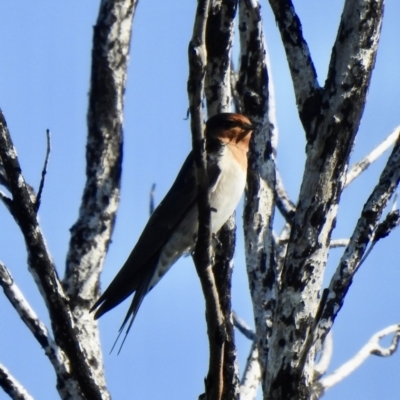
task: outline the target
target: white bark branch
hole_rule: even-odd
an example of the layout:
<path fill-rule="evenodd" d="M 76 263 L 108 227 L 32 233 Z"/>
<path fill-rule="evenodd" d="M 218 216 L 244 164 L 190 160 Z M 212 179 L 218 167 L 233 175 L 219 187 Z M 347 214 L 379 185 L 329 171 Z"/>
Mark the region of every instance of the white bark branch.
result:
<path fill-rule="evenodd" d="M 92 62 L 88 112 L 87 117 L 88 130 L 86 152 L 86 181 L 79 212 L 78 219 L 71 229 L 71 237 L 66 263 L 66 270 L 63 283 L 76 324 L 76 331 L 80 342 L 86 353 L 86 358 L 90 364 L 98 386 L 102 392 L 102 400 L 110 397 L 106 387 L 98 327 L 89 310 L 100 291 L 99 279 L 114 227 L 116 214 L 119 203 L 123 137 L 124 94 L 126 85 L 132 26 L 138 0 L 102 0 L 93 34 Z"/>
<path fill-rule="evenodd" d="M 330 243 L 330 248 L 346 247 L 349 243 L 349 239 L 332 239 Z"/>
<path fill-rule="evenodd" d="M 302 88 L 302 95 L 295 95 L 304 102 L 299 105 L 299 114 L 306 132 L 307 144 L 307 157 L 303 179 L 282 274 L 282 285 L 276 307 L 266 380 L 266 391 L 271 399 L 297 399 L 299 391 L 309 390 L 313 377 L 314 347 L 310 347 L 303 369 L 302 361 L 305 356 L 304 348 L 309 342 L 310 327 L 315 321 L 323 275 L 326 265 L 331 234 L 333 229 L 350 154 L 365 105 L 367 92 L 375 60 L 383 13 L 383 0 L 346 0 L 337 37 L 333 48 L 328 76 L 323 91 L 319 90 L 317 84 L 313 84 L 311 68 L 307 63 L 308 54 L 300 53 L 303 63 L 297 62 L 298 73 L 302 75 L 302 70 L 309 71 L 308 75 L 311 87 Z M 279 13 L 278 26 L 285 26 L 288 13 L 290 1 L 276 2 Z M 297 34 L 294 45 L 303 48 L 298 25 L 292 28 Z M 293 39 L 292 32 L 287 32 L 288 37 Z"/>
<path fill-rule="evenodd" d="M 332 331 L 330 331 L 325 340 L 322 347 L 320 357 L 318 361 L 314 366 L 314 380 L 318 379 L 320 377 L 325 374 L 328 369 L 329 366 L 332 358 L 333 352 L 333 342 Z"/>
<path fill-rule="evenodd" d="M 329 375 L 321 378 L 318 383 L 322 388 L 324 392 L 329 389 L 344 379 L 356 370 L 360 366 L 363 364 L 370 355 L 375 355 L 383 357 L 387 357 L 392 355 L 397 350 L 400 338 L 400 325 L 392 325 L 374 334 L 364 347 L 352 358 Z M 379 343 L 380 339 L 392 334 L 393 334 L 392 342 L 390 346 L 386 348 L 381 346 Z"/>
<path fill-rule="evenodd" d="M 72 378 L 85 396 L 94 400 L 105 398 L 96 384 L 92 369 L 87 360 L 77 339 L 73 317 L 68 306 L 68 301 L 58 278 L 53 261 L 47 247 L 42 233 L 38 223 L 35 206 L 35 199 L 21 172 L 19 161 L 8 130 L 4 115 L 0 112 L 0 156 L 6 173 L 12 196 L 12 202 L 9 209 L 20 228 L 24 237 L 28 254 L 28 261 L 29 269 L 36 283 L 49 311 L 53 332 L 57 345 L 64 351 L 71 365 Z"/>
<path fill-rule="evenodd" d="M 22 320 L 34 336 L 44 350 L 46 355 L 52 364 L 59 380 L 63 382 L 63 385 L 58 385 L 58 389 L 60 393 L 61 398 L 68 398 L 81 399 L 80 391 L 72 377 L 70 371 L 70 364 L 65 354 L 54 341 L 43 322 L 39 319 L 37 315 L 31 307 L 24 296 L 15 283 L 9 271 L 4 264 L 0 261 L 0 283 L 6 296 Z"/>
<path fill-rule="evenodd" d="M 205 82 L 205 93 L 207 101 L 208 118 L 223 112 L 230 112 L 232 104 L 231 81 L 231 58 L 232 44 L 234 36 L 234 19 L 236 15 L 237 1 L 230 1 L 214 0 L 210 2 L 210 8 L 207 20 L 206 36 L 205 37 L 207 53 L 207 60 Z"/>
<path fill-rule="evenodd" d="M 258 388 L 260 384 L 261 378 L 261 371 L 259 362 L 258 357 L 258 347 L 256 342 L 253 342 L 246 364 L 241 382 L 240 391 L 240 400 L 254 400 L 256 397 Z"/>
<path fill-rule="evenodd" d="M 255 337 L 255 332 L 248 326 L 246 322 L 239 317 L 234 311 L 233 314 L 233 320 L 235 328 L 240 332 L 248 339 L 254 341 L 256 336 Z"/>
<path fill-rule="evenodd" d="M 345 186 L 347 186 L 363 172 L 374 162 L 387 150 L 395 143 L 398 138 L 400 134 L 400 126 L 397 126 L 389 136 L 385 139 L 373 150 L 365 157 L 360 161 L 351 166 L 347 174 L 346 179 Z"/>
<path fill-rule="evenodd" d="M 330 293 L 321 320 L 319 324 L 319 328 L 317 348 L 319 348 L 325 337 L 331 328 L 336 317 L 343 304 L 346 294 L 354 276 L 360 266 L 360 262 L 368 246 L 373 238 L 375 229 L 377 228 L 383 210 L 399 184 L 400 176 L 400 137 L 396 143 L 377 184 L 363 208 L 362 212 L 349 243 L 341 259 L 338 267 L 330 282 L 329 289 Z"/>
<path fill-rule="evenodd" d="M 277 279 L 272 232 L 272 227 L 274 212 L 275 167 L 273 142 L 269 117 L 269 107 L 268 76 L 262 18 L 259 4 L 254 0 L 239 0 L 239 26 L 241 50 L 241 62 L 237 89 L 240 97 L 241 111 L 251 119 L 258 126 L 253 133 L 250 147 L 246 197 L 244 216 L 246 263 L 255 321 L 256 338 L 260 357 L 261 368 L 265 372 L 267 365 L 269 342 L 275 303 Z"/>
<path fill-rule="evenodd" d="M 291 201 L 287 192 L 285 188 L 281 177 L 278 170 L 277 169 L 276 173 L 275 200 L 278 208 L 285 220 L 290 223 L 293 219 L 295 212 L 296 208 L 295 204 Z"/>
<path fill-rule="evenodd" d="M 313 64 L 308 46 L 303 36 L 301 24 L 292 4 L 291 0 L 269 0 L 272 9 L 280 31 L 288 62 L 294 87 L 296 102 L 301 120 L 306 129 L 308 129 L 308 115 L 317 106 L 320 88 L 317 80 L 317 76 L 315 68 Z"/>
<path fill-rule="evenodd" d="M 0 363 L 0 387 L 2 387 L 5 392 L 9 395 L 11 399 L 16 400 L 34 400 L 34 399 L 21 384 L 8 370 L 8 369 Z"/>

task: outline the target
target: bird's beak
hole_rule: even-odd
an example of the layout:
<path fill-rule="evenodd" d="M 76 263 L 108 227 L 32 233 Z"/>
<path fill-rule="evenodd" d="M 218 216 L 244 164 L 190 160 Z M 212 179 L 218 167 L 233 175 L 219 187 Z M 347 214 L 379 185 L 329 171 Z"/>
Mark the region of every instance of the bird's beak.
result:
<path fill-rule="evenodd" d="M 254 125 L 247 124 L 243 126 L 242 127 L 242 132 L 237 138 L 236 143 L 238 143 L 241 141 L 256 128 L 255 127 Z"/>

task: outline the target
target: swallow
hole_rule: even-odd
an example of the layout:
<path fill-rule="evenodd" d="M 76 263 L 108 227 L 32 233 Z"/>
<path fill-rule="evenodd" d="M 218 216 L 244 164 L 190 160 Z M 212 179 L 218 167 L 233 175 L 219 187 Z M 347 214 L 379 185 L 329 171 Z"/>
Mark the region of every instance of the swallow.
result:
<path fill-rule="evenodd" d="M 120 334 L 128 323 L 124 341 L 131 327 L 143 299 L 181 256 L 194 250 L 198 231 L 197 190 L 194 161 L 192 151 L 186 159 L 176 179 L 168 193 L 152 214 L 140 237 L 125 263 L 112 282 L 92 307 L 91 312 L 97 310 L 93 318 L 97 319 L 134 293 L 133 299 L 118 334 Z M 242 115 L 233 113 L 221 113 L 210 118 L 206 123 L 205 133 L 207 156 L 207 168 L 209 183 L 209 194 L 211 210 L 211 234 L 216 234 L 236 209 L 245 188 L 247 172 L 247 155 L 251 135 L 254 127 L 248 118 Z"/>

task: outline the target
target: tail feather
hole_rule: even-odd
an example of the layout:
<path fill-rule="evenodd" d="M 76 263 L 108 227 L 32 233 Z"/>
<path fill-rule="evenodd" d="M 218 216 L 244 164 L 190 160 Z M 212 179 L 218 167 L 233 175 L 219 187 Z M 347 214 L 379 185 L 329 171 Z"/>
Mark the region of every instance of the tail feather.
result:
<path fill-rule="evenodd" d="M 112 352 L 118 341 L 127 324 L 128 325 L 125 331 L 125 334 L 117 354 L 119 354 L 124 344 L 128 334 L 131 328 L 138 311 L 145 297 L 149 291 L 149 286 L 153 275 L 149 274 L 141 283 L 140 287 L 136 291 L 134 297 L 130 306 L 123 322 L 119 330 L 119 333 L 115 342 L 110 352 Z"/>

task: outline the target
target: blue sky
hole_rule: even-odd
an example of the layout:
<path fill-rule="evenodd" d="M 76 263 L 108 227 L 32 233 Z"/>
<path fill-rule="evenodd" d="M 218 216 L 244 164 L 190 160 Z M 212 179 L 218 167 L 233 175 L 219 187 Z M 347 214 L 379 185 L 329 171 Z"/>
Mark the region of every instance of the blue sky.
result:
<path fill-rule="evenodd" d="M 48 127 L 52 133 L 52 151 L 40 212 L 40 222 L 60 275 L 63 275 L 70 228 L 76 220 L 84 182 L 87 96 L 89 87 L 91 40 L 98 9 L 97 1 L 60 3 L 44 0 L 40 3 L 10 2 L 0 4 L 0 106 L 5 115 L 19 155 L 25 177 L 32 186 L 38 187 L 46 146 L 45 131 Z M 156 202 L 160 201 L 173 181 L 191 146 L 189 122 L 185 120 L 187 105 L 187 48 L 192 29 L 195 1 L 174 1 L 168 2 L 140 1 L 134 24 L 125 105 L 125 140 L 121 203 L 113 238 L 102 277 L 103 287 L 109 283 L 127 257 L 148 218 L 150 186 L 156 182 Z M 202 294 L 191 257 L 179 261 L 158 286 L 146 297 L 121 354 L 108 355 L 128 306 L 126 302 L 102 318 L 100 324 L 108 385 L 114 400 L 133 398 L 143 400 L 196 398 L 202 392 L 208 357 Z M 347 360 L 377 331 L 400 321 L 400 263 L 398 254 L 400 231 L 396 231 L 375 249 L 356 277 L 334 328 L 334 355 L 330 371 Z M 400 5 L 396 0 L 388 0 L 381 42 L 367 104 L 351 160 L 357 161 L 376 146 L 399 123 L 400 65 L 398 20 Z M 278 31 L 266 1 L 262 7 L 275 84 L 279 137 L 277 162 L 290 195 L 295 201 L 301 180 L 304 161 L 305 138 L 296 111 L 292 86 Z M 41 349 L 0 292 L 0 338 L 0 362 L 6 365 L 36 399 L 56 399 L 55 376 Z M 325 399 L 400 398 L 400 353 L 388 359 L 371 358 L 349 378 L 327 393 Z M 343 1 L 302 0 L 293 1 L 303 23 L 304 35 L 309 44 L 321 85 L 324 81 Z M 19 230 L 4 208 L 0 209 L 0 258 L 11 271 L 15 280 L 41 318 L 49 325 L 47 313 L 27 268 L 25 247 Z M 361 208 L 375 184 L 386 159 L 386 155 L 343 193 L 334 238 L 348 237 L 357 221 Z M 239 242 L 235 259 L 233 306 L 239 315 L 253 325 L 241 239 L 241 204 L 238 211 Z M 237 333 L 240 366 L 244 365 L 250 343 Z M 341 254 L 341 250 L 332 250 L 326 276 L 332 275 Z M 0 399 L 7 398 L 0 390 Z"/>

